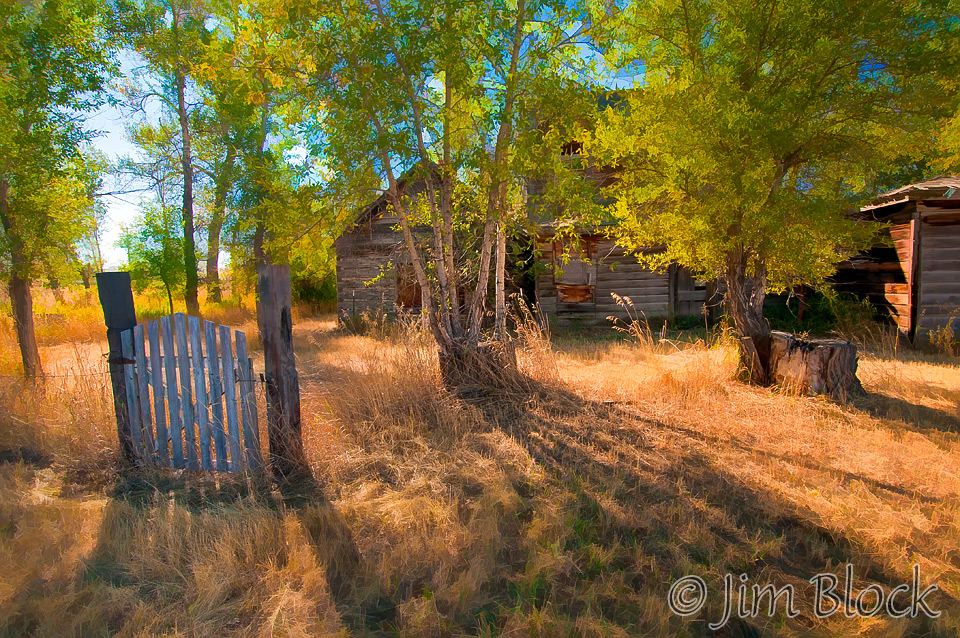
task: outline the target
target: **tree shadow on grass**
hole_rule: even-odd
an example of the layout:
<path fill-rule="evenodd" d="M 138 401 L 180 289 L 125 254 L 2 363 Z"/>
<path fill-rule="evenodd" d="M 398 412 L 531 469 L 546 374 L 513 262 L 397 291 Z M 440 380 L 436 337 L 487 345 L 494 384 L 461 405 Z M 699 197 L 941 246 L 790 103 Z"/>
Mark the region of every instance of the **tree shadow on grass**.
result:
<path fill-rule="evenodd" d="M 852 403 L 855 407 L 881 420 L 901 420 L 913 426 L 919 431 L 937 431 L 956 436 L 960 435 L 960 414 L 953 414 L 947 411 L 912 403 L 900 398 L 874 392 L 868 392 L 866 396 L 859 398 Z"/>
<path fill-rule="evenodd" d="M 237 582 L 257 583 L 259 575 L 249 572 L 253 565 L 275 561 L 282 567 L 292 549 L 285 538 L 284 518 L 292 514 L 297 518 L 325 575 L 333 603 L 350 602 L 350 587 L 361 560 L 350 528 L 313 478 L 290 483 L 277 483 L 260 474 L 203 473 L 190 471 L 125 469 L 118 471 L 102 513 L 93 550 L 83 557 L 73 585 L 85 598 L 126 600 L 119 608 L 106 605 L 91 618 L 83 609 L 71 609 L 70 626 L 84 635 L 111 635 L 124 629 L 131 617 L 130 599 L 161 609 L 178 608 L 180 617 L 193 617 L 192 608 L 203 603 L 190 597 L 222 596 L 207 623 L 213 622 L 227 631 L 245 628 L 255 621 L 258 610 L 242 603 L 249 593 Z M 49 631 L 43 617 L 44 599 L 62 594 L 63 583 L 28 583 L 26 589 L 9 598 L 15 623 L 7 625 L 13 635 L 47 635 Z M 193 570 L 217 570 L 223 568 L 225 593 L 198 590 L 200 578 Z M 225 559 L 224 550 L 237 555 L 226 555 L 227 566 L 216 563 Z"/>
<path fill-rule="evenodd" d="M 666 620 L 643 617 L 642 612 L 623 605 L 619 596 L 584 602 L 583 591 L 617 575 L 627 586 L 623 595 L 644 591 L 643 596 L 665 599 L 671 580 L 693 572 L 702 575 L 719 598 L 724 573 L 747 574 L 751 584 L 795 585 L 801 616 L 794 622 L 781 613 L 771 622 L 762 618 L 731 623 L 721 633 L 711 634 L 702 618 L 717 619 L 721 611 L 712 599 L 701 616 L 687 625 L 675 616 L 666 621 L 676 631 L 699 635 L 755 635 L 786 623 L 798 630 L 820 624 L 812 612 L 813 588 L 808 579 L 824 571 L 843 577 L 843 564 L 853 564 L 858 588 L 875 581 L 888 590 L 904 581 L 891 566 L 879 562 L 874 552 L 837 530 L 825 529 L 816 513 L 790 503 L 770 491 L 747 484 L 710 453 L 711 446 L 731 443 L 705 440 L 695 433 L 606 404 L 587 401 L 569 392 L 527 380 L 527 397 L 478 403 L 490 421 L 521 445 L 570 495 L 567 518 L 571 533 L 563 549 L 572 553 L 581 573 L 555 577 L 527 604 L 548 604 L 574 618 L 588 610 L 631 630 L 646 633 Z M 910 621 L 911 635 L 934 634 L 934 623 L 923 617 Z M 936 608 L 957 610 L 957 600 L 942 592 L 930 599 Z M 767 453 L 738 444 L 745 455 Z M 598 567 L 595 556 L 615 557 Z M 896 491 L 896 486 L 874 484 L 878 488 Z M 832 471 L 811 462 L 812 469 Z"/>

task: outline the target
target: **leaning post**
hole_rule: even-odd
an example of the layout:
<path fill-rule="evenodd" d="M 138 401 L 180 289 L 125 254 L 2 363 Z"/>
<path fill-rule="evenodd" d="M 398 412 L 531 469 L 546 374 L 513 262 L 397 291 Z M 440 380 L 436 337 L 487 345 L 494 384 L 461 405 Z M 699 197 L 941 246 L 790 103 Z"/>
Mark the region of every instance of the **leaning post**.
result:
<path fill-rule="evenodd" d="M 136 326 L 137 322 L 129 272 L 101 272 L 96 274 L 99 298 L 103 311 L 106 328 L 109 353 L 108 362 L 111 380 L 120 449 L 124 459 L 132 462 L 136 460 L 136 451 L 133 443 L 124 372 L 124 365 L 133 363 L 132 353 L 122 353 L 121 332 Z"/>
<path fill-rule="evenodd" d="M 265 391 L 267 400 L 268 436 L 271 463 L 275 474 L 286 479 L 310 476 L 302 440 L 299 384 L 295 361 L 292 338 L 291 283 L 289 265 L 267 265 L 258 267 L 258 290 L 257 313 L 260 336 L 264 352 Z"/>

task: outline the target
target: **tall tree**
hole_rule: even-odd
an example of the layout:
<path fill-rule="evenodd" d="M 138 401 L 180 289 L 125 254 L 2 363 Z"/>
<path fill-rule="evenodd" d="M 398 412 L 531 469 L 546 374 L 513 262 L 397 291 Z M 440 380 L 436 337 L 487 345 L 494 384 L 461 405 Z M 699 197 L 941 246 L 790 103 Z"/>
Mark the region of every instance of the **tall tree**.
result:
<path fill-rule="evenodd" d="M 610 59 L 645 67 L 641 87 L 629 92 L 621 108 L 602 112 L 596 132 L 587 138 L 586 149 L 600 161 L 621 168 L 620 181 L 611 191 L 618 201 L 612 208 L 623 228 L 622 243 L 633 250 L 663 245 L 664 250 L 643 257 L 655 268 L 676 261 L 705 278 L 723 278 L 728 313 L 741 338 L 741 361 L 755 383 L 767 383 L 770 327 L 762 314 L 765 294 L 799 284 L 819 284 L 832 272 L 835 263 L 863 245 L 870 235 L 845 216 L 852 206 L 851 196 L 916 134 L 928 130 L 945 101 L 941 81 L 957 65 L 944 41 L 950 39 L 949 2 L 887 3 L 839 0 L 792 3 L 770 0 L 759 4 L 745 0 L 687 0 L 669 3 L 635 3 L 626 7 L 611 38 Z"/>
<path fill-rule="evenodd" d="M 131 227 L 124 230 L 119 244 L 126 250 L 128 259 L 127 268 L 131 274 L 132 281 L 137 290 L 142 291 L 160 283 L 166 295 L 170 314 L 174 312 L 173 292 L 183 285 L 185 278 L 182 266 L 183 240 L 180 232 L 181 228 L 179 211 L 172 207 L 149 206 Z"/>
<path fill-rule="evenodd" d="M 0 7 L 0 182 L 0 225 L 3 231 L 3 248 L 10 261 L 8 287 L 25 376 L 34 378 L 43 373 L 36 341 L 30 285 L 45 250 L 54 238 L 61 242 L 83 228 L 72 213 L 89 210 L 85 185 L 73 174 L 82 142 L 88 135 L 83 131 L 81 115 L 102 104 L 104 85 L 115 69 L 105 19 L 107 7 L 95 0 L 77 0 L 70 2 L 3 3 Z"/>
<path fill-rule="evenodd" d="M 222 301 L 219 267 L 219 256 L 221 249 L 221 236 L 226 218 L 229 199 L 234 190 L 235 170 L 241 145 L 238 140 L 239 134 L 238 127 L 230 116 L 230 109 L 220 94 L 213 99 L 213 107 L 199 128 L 199 144 L 200 148 L 198 168 L 206 174 L 212 184 L 212 196 L 209 203 L 209 214 L 207 220 L 206 275 L 207 301 L 217 303 Z"/>
<path fill-rule="evenodd" d="M 492 271 L 503 268 L 506 259 L 493 257 L 499 228 L 505 231 L 522 183 L 515 143 L 531 121 L 520 119 L 520 113 L 531 114 L 524 106 L 536 100 L 538 83 L 574 81 L 563 65 L 575 66 L 580 60 L 571 54 L 585 28 L 581 15 L 572 15 L 564 3 L 486 0 L 439 0 L 414 4 L 377 2 L 337 3 L 324 15 L 324 32 L 316 33 L 318 66 L 325 74 L 322 93 L 323 121 L 320 139 L 331 165 L 344 168 L 338 178 L 361 187 L 380 187 L 398 216 L 408 261 L 422 292 L 423 318 L 439 345 L 442 360 L 465 363 L 478 355 Z M 425 186 L 420 199 L 411 199 L 401 185 L 421 180 Z M 472 289 L 465 304 L 461 296 L 467 285 Z M 494 283 L 502 288 L 504 277 L 499 273 Z M 418 226 L 427 226 L 427 235 L 417 232 Z"/>
<path fill-rule="evenodd" d="M 141 0 L 131 5 L 125 15 L 128 39 L 147 62 L 150 72 L 159 81 L 155 87 L 133 89 L 131 93 L 141 105 L 151 98 L 159 99 L 162 105 L 174 113 L 179 130 L 179 158 L 181 179 L 181 204 L 184 272 L 185 276 L 184 296 L 188 314 L 200 314 L 198 295 L 199 282 L 196 246 L 196 225 L 194 204 L 195 178 L 192 121 L 195 105 L 190 92 L 193 61 L 198 53 L 200 40 L 206 33 L 205 20 L 208 16 L 202 2 L 191 0 Z"/>

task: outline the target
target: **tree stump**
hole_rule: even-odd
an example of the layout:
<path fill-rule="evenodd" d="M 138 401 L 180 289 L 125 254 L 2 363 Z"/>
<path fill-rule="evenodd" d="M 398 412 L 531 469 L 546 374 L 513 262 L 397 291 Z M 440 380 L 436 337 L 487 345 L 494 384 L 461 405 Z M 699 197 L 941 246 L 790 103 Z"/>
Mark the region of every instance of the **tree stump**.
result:
<path fill-rule="evenodd" d="M 858 364 L 857 347 L 848 341 L 833 339 L 801 340 L 788 333 L 773 331 L 771 335 L 771 342 L 769 360 L 770 382 L 806 394 L 825 394 L 839 400 L 852 395 L 865 394 L 856 373 Z"/>

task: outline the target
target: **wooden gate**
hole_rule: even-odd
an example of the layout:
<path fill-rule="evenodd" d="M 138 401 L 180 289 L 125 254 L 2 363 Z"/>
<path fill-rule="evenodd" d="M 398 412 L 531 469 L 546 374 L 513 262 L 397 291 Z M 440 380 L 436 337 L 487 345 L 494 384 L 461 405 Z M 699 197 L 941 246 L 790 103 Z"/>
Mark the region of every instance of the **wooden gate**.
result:
<path fill-rule="evenodd" d="M 178 313 L 121 332 L 122 356 L 131 433 L 136 454 L 144 463 L 167 467 L 237 472 L 260 467 L 262 463 L 260 448 L 252 360 L 248 357 L 245 333 Z M 235 357 L 231 334 L 235 334 Z"/>

